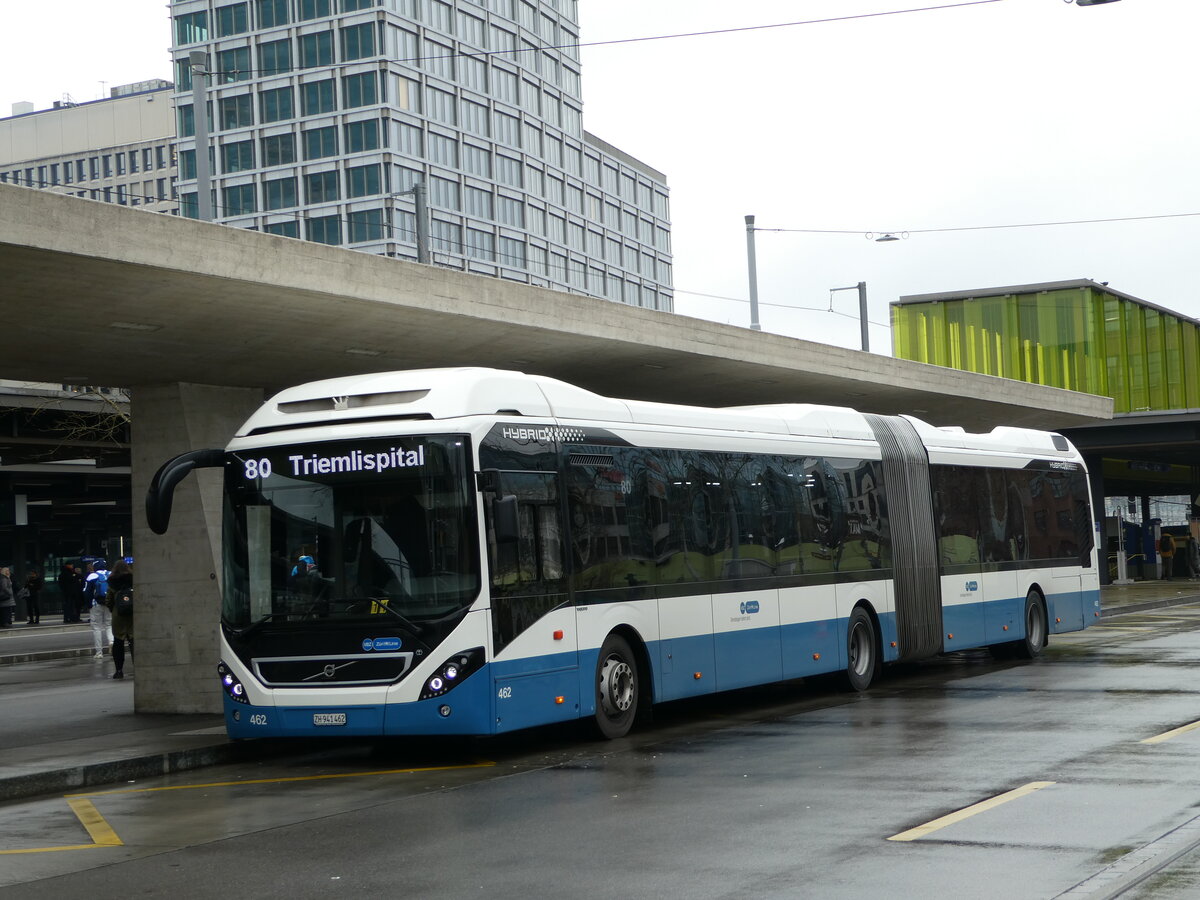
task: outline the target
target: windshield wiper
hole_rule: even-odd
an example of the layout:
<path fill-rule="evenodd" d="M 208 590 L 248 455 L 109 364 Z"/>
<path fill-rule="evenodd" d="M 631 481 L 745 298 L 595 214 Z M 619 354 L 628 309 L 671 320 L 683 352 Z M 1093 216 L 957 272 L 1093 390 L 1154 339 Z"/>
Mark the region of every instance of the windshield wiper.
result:
<path fill-rule="evenodd" d="M 277 612 L 266 615 L 238 632 L 241 637 L 245 638 L 251 636 L 262 628 L 267 623 L 276 618 L 285 618 L 290 614 L 283 612 Z"/>
<path fill-rule="evenodd" d="M 368 597 L 347 597 L 324 601 L 330 604 L 341 604 L 349 606 L 369 604 L 373 610 L 381 608 L 395 617 L 405 626 L 415 634 L 419 635 L 424 631 L 424 627 L 412 621 L 394 609 L 389 604 L 389 599 L 385 596 L 380 598 Z"/>
<path fill-rule="evenodd" d="M 400 620 L 401 623 L 415 634 L 419 635 L 424 631 L 422 627 L 416 624 L 390 606 L 386 598 L 379 600 L 371 599 L 373 606 L 380 607 L 393 616 Z"/>

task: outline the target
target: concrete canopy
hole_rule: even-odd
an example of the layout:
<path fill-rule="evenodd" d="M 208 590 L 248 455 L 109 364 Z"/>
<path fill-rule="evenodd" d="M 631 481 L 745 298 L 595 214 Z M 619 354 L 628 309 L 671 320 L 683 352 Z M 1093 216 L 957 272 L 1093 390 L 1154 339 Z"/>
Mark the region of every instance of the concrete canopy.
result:
<path fill-rule="evenodd" d="M 1055 429 L 1111 418 L 1112 401 L 1104 398 L 874 355 L 477 275 L 13 186 L 0 184 L 0 291 L 10 339 L 0 357 L 0 377 L 121 386 L 184 383 L 276 389 L 294 383 L 346 374 L 433 366 L 482 365 L 550 375 L 611 396 L 711 406 L 804 402 L 851 406 L 871 413 L 911 413 L 933 423 L 983 431 L 999 424 Z M 731 247 L 730 266 L 743 265 Z"/>

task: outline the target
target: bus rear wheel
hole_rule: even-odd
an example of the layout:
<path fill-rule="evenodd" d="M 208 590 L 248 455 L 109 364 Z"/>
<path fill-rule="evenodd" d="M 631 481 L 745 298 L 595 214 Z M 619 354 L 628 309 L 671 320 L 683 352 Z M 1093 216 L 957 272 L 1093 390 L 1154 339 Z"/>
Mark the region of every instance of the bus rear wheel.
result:
<path fill-rule="evenodd" d="M 1037 590 L 1031 589 L 1027 595 L 1023 613 L 1024 637 L 1019 640 L 992 645 L 988 648 L 994 657 L 999 660 L 1024 659 L 1033 659 L 1040 655 L 1048 640 L 1047 614 L 1043 598 Z"/>
<path fill-rule="evenodd" d="M 607 637 L 602 646 L 597 663 L 594 725 L 599 737 L 606 739 L 615 739 L 625 736 L 630 730 L 637 714 L 640 700 L 640 678 L 636 659 L 627 641 L 619 635 L 612 634 Z"/>
<path fill-rule="evenodd" d="M 1014 643 L 1013 648 L 1017 657 L 1027 659 L 1032 659 L 1040 655 L 1048 640 L 1048 624 L 1047 614 L 1043 599 L 1035 589 L 1028 593 L 1025 603 L 1024 615 L 1025 635 L 1023 639 Z"/>
<path fill-rule="evenodd" d="M 847 630 L 847 666 L 845 674 L 845 682 L 849 689 L 860 692 L 867 690 L 873 681 L 878 669 L 880 661 L 879 645 L 870 615 L 861 606 L 855 608 L 850 617 Z"/>

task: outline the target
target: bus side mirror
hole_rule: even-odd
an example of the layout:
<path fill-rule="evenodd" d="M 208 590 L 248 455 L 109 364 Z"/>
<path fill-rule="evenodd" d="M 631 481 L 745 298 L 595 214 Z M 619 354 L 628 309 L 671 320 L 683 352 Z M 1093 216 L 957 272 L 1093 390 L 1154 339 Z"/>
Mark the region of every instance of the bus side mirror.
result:
<path fill-rule="evenodd" d="M 497 544 L 511 544 L 518 542 L 520 531 L 519 526 L 518 499 L 514 494 L 502 497 L 498 497 L 492 502 L 493 530 Z"/>
<path fill-rule="evenodd" d="M 519 539 L 520 529 L 519 524 L 518 501 L 516 495 L 503 495 L 502 473 L 497 469 L 487 469 L 477 473 L 477 489 L 485 494 L 490 506 L 492 531 L 497 545 L 516 543 Z"/>
<path fill-rule="evenodd" d="M 145 509 L 147 524 L 155 534 L 165 534 L 168 528 L 172 507 L 174 489 L 180 481 L 196 468 L 221 467 L 224 463 L 224 451 L 219 449 L 191 451 L 169 460 L 160 467 L 151 480 L 145 500 Z"/>

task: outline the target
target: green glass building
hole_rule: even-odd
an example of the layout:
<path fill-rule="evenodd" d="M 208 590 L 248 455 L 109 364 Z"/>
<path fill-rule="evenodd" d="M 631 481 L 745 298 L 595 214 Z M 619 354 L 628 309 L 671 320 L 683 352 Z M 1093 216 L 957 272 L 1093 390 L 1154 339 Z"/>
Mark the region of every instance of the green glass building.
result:
<path fill-rule="evenodd" d="M 1116 413 L 1200 408 L 1200 322 L 1089 280 L 1080 280 L 902 297 L 891 305 L 893 353 L 898 358 L 1112 397 Z"/>

